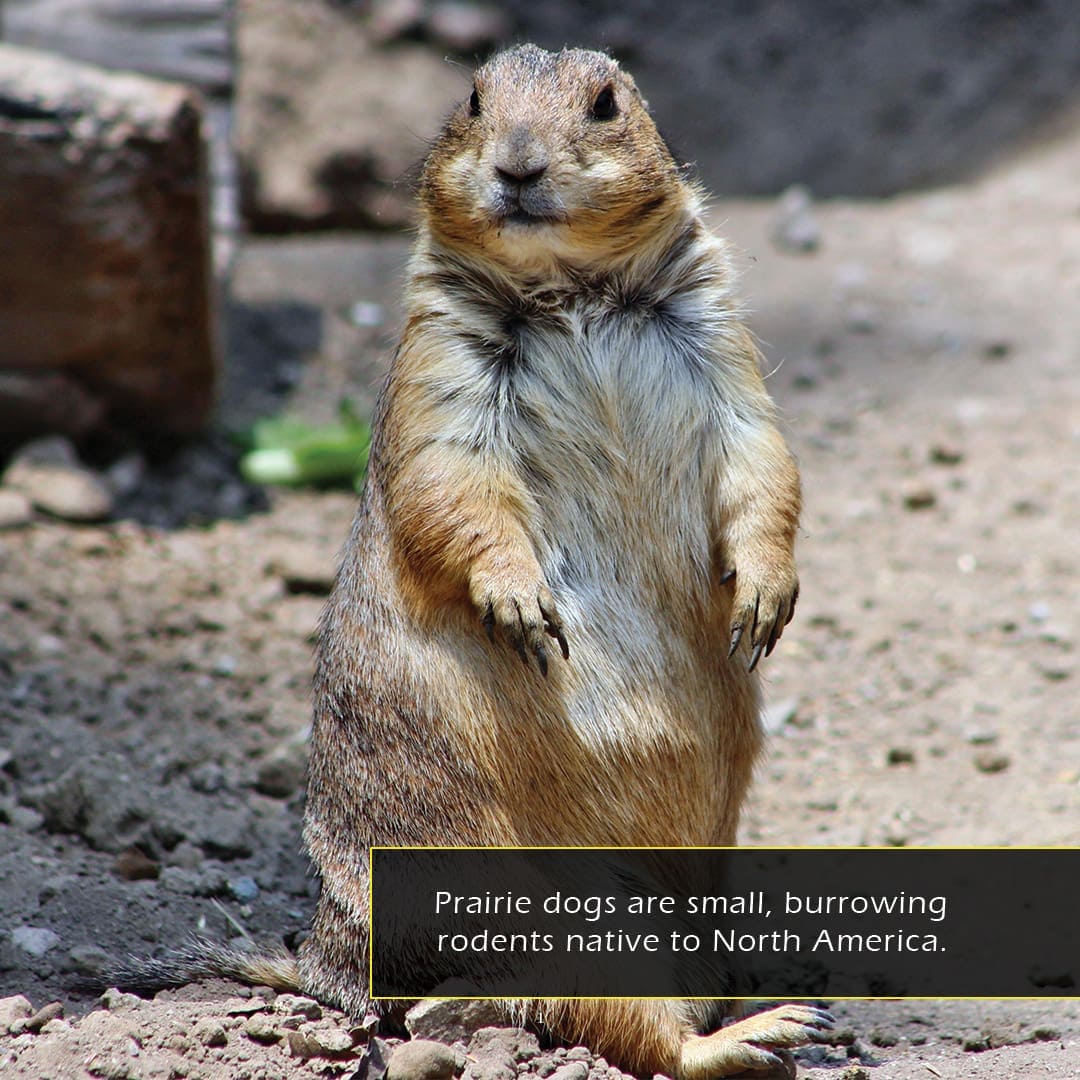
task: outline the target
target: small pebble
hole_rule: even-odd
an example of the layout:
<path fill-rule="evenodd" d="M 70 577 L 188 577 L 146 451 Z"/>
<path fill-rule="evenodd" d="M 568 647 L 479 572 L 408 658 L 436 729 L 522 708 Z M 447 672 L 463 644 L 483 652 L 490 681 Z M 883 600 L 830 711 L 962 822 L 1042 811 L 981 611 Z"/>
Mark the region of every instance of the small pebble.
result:
<path fill-rule="evenodd" d="M 273 1003 L 273 1012 L 293 1016 L 300 1016 L 308 1020 L 317 1020 L 322 1018 L 323 1014 L 321 1006 L 313 999 L 298 995 L 280 994 Z"/>
<path fill-rule="evenodd" d="M 260 793 L 277 798 L 288 798 L 300 789 L 306 781 L 307 772 L 308 750 L 306 744 L 289 741 L 271 751 L 257 766 L 255 786 Z"/>
<path fill-rule="evenodd" d="M 1031 621 L 1038 623 L 1046 622 L 1051 617 L 1051 610 L 1049 605 L 1045 602 L 1040 601 L 1031 604 L 1028 608 L 1028 616 Z"/>
<path fill-rule="evenodd" d="M 0 999 L 0 1034 L 6 1034 L 10 1029 L 11 1025 L 18 1021 L 23 1021 L 34 1014 L 34 1010 L 29 1000 L 20 994 Z"/>
<path fill-rule="evenodd" d="M 7 489 L 0 489 L 0 530 L 19 528 L 28 524 L 33 520 L 33 509 L 29 498 L 23 492 Z"/>
<path fill-rule="evenodd" d="M 372 0 L 368 17 L 368 34 L 375 43 L 382 45 L 403 37 L 416 30 L 421 26 L 424 15 L 424 5 L 422 0 Z"/>
<path fill-rule="evenodd" d="M 27 461 L 15 461 L 4 475 L 5 485 L 23 493 L 36 508 L 52 516 L 72 522 L 93 522 L 107 519 L 112 514 L 113 498 L 107 486 L 98 475 L 79 466 L 46 464 L 37 464 Z"/>
<path fill-rule="evenodd" d="M 367 301 L 357 301 L 350 306 L 348 310 L 349 321 L 358 328 L 371 328 L 381 326 L 385 320 L 385 311 L 379 304 Z"/>
<path fill-rule="evenodd" d="M 252 877 L 242 876 L 228 881 L 229 892 L 238 901 L 242 903 L 250 903 L 258 897 L 260 889 L 256 881 Z"/>
<path fill-rule="evenodd" d="M 506 39 L 512 30 L 508 17 L 495 6 L 457 0 L 444 0 L 432 6 L 427 22 L 428 29 L 432 36 L 457 52 L 468 53 Z"/>
<path fill-rule="evenodd" d="M 22 1022 L 24 1030 L 35 1033 L 39 1032 L 51 1021 L 58 1019 L 63 1016 L 64 1008 L 62 1002 L 56 1001 L 47 1005 Z"/>
<path fill-rule="evenodd" d="M 795 253 L 810 253 L 817 250 L 821 243 L 821 231 L 813 211 L 812 197 L 808 189 L 800 185 L 793 185 L 783 192 L 779 198 L 772 225 L 772 238 L 776 247 L 782 250 Z"/>
<path fill-rule="evenodd" d="M 1004 752 L 986 749 L 978 752 L 974 757 L 974 764 L 978 771 L 989 774 L 999 773 L 1009 768 L 1011 761 L 1010 756 Z"/>
<path fill-rule="evenodd" d="M 952 466 L 959 464 L 964 460 L 964 455 L 962 451 L 954 447 L 941 444 L 937 444 L 931 447 L 929 454 L 929 459 L 932 463 L 941 465 Z"/>
<path fill-rule="evenodd" d="M 113 866 L 113 872 L 122 879 L 129 881 L 155 880 L 159 877 L 161 868 L 157 862 L 146 855 L 143 851 L 136 847 L 132 847 L 121 852 L 116 856 Z"/>
<path fill-rule="evenodd" d="M 83 945 L 70 948 L 68 969 L 83 975 L 92 976 L 98 976 L 104 973 L 109 967 L 111 963 L 111 957 L 103 948 L 93 945 Z"/>
<path fill-rule="evenodd" d="M 796 716 L 799 702 L 797 697 L 790 697 L 770 705 L 763 710 L 761 718 L 762 725 L 765 731 L 770 734 L 775 734 L 781 731 L 785 725 L 794 720 Z"/>
<path fill-rule="evenodd" d="M 878 328 L 881 321 L 875 308 L 868 304 L 860 302 L 855 302 L 848 306 L 845 317 L 845 324 L 850 331 L 862 334 L 873 334 Z"/>
<path fill-rule="evenodd" d="M 332 554 L 312 544 L 295 542 L 277 545 L 267 563 L 267 569 L 281 579 L 288 591 L 295 594 L 328 595 L 333 585 L 335 576 L 335 561 Z"/>
<path fill-rule="evenodd" d="M 567 1063 L 559 1067 L 551 1076 L 551 1080 L 585 1080 L 589 1073 L 589 1068 L 585 1061 L 581 1060 L 568 1060 Z"/>
<path fill-rule="evenodd" d="M 279 1042 L 282 1037 L 282 1033 L 273 1023 L 270 1018 L 263 1014 L 257 1014 L 250 1017 L 246 1022 L 244 1028 L 245 1035 L 252 1040 L 263 1045 L 269 1045 Z"/>
<path fill-rule="evenodd" d="M 414 1039 L 400 1045 L 394 1049 L 391 1055 L 386 1076 L 388 1080 L 441 1080 L 453 1076 L 456 1066 L 456 1056 L 452 1048 L 444 1044 L 424 1039 Z"/>
<path fill-rule="evenodd" d="M 339 1056 L 352 1050 L 354 1041 L 349 1031 L 337 1026 L 322 1026 L 304 1030 L 318 1045 L 321 1055 L 332 1056 Z"/>
<path fill-rule="evenodd" d="M 54 932 L 46 928 L 21 926 L 14 929 L 11 933 L 12 944 L 22 951 L 34 957 L 41 957 L 60 943 L 60 937 Z"/>
<path fill-rule="evenodd" d="M 195 1038 L 203 1045 L 210 1048 L 227 1046 L 228 1038 L 223 1026 L 215 1020 L 205 1019 L 196 1024 L 193 1033 Z"/>
<path fill-rule="evenodd" d="M 143 1004 L 143 1000 L 134 994 L 121 991 L 115 988 L 109 988 L 100 998 L 102 1006 L 109 1011 L 114 1011 L 130 1009 L 137 1009 Z"/>
<path fill-rule="evenodd" d="M 290 1030 L 286 1032 L 286 1040 L 291 1056 L 302 1059 L 306 1059 L 318 1056 L 320 1052 L 320 1048 L 318 1042 L 306 1033 L 296 1030 Z"/>
<path fill-rule="evenodd" d="M 912 486 L 905 489 L 902 495 L 903 506 L 909 510 L 917 511 L 933 507 L 937 501 L 937 496 L 933 490 L 922 486 Z"/>

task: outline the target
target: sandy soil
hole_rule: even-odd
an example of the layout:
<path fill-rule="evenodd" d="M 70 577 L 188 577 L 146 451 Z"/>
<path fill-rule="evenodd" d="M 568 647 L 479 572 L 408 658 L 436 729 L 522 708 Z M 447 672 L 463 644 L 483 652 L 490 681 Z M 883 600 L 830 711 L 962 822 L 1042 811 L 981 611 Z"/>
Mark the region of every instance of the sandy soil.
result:
<path fill-rule="evenodd" d="M 806 478 L 800 611 L 764 674 L 774 733 L 745 817 L 745 844 L 1073 845 L 1080 843 L 1080 721 L 1076 705 L 1077 538 L 1080 535 L 1080 127 L 975 183 L 879 203 L 845 201 L 815 207 L 821 246 L 810 254 L 780 251 L 771 240 L 775 202 L 719 202 L 717 226 L 733 237 L 744 268 L 752 322 L 776 368 L 769 380 Z M 122 504 L 123 518 L 99 527 L 45 520 L 0 535 L 0 1074 L 33 1077 L 229 1077 L 352 1075 L 379 1080 L 361 1054 L 369 1033 L 312 1004 L 235 987 L 192 987 L 148 1002 L 112 994 L 105 1009 L 77 986 L 126 952 L 154 953 L 192 932 L 235 938 L 240 931 L 296 943 L 311 915 L 314 887 L 298 847 L 311 636 L 354 500 L 347 494 L 248 490 L 220 437 L 154 470 Z M 236 424 L 287 399 L 313 416 L 331 412 L 341 393 L 366 397 L 393 335 L 403 241 L 336 238 L 247 244 L 240 252 L 223 422 Z M 857 1079 L 859 1067 L 880 1080 L 1080 1075 L 1080 1001 L 838 1003 L 839 1043 L 800 1054 L 807 1077 Z M 517 1063 L 518 1072 L 543 1071 L 532 1057 Z M 586 1055 L 589 1077 L 609 1075 Z"/>

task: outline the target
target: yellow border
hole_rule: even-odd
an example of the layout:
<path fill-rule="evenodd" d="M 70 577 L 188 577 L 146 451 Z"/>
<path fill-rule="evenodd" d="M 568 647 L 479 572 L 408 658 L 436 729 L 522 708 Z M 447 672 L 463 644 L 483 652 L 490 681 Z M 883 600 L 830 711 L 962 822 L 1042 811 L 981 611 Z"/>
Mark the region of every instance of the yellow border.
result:
<path fill-rule="evenodd" d="M 767 851 L 814 851 L 837 852 L 843 851 L 936 852 L 973 851 L 1003 852 L 1022 851 L 1050 851 L 1079 852 L 1080 846 L 1066 845 L 964 845 L 901 847 L 884 845 L 822 846 L 817 845 L 717 846 L 600 846 L 541 845 L 533 846 L 419 845 L 370 845 L 368 850 L 368 993 L 371 1000 L 395 1001 L 449 1000 L 454 1001 L 505 1001 L 517 998 L 496 997 L 432 996 L 418 998 L 414 996 L 374 996 L 373 991 L 373 899 L 374 853 L 378 851 L 474 851 L 487 852 L 510 851 L 732 851 L 746 852 Z M 902 997 L 817 995 L 813 996 L 739 996 L 725 995 L 704 997 L 625 995 L 594 997 L 563 995 L 531 996 L 526 1000 L 594 1000 L 781 1001 L 967 1001 L 1080 1001 L 1080 995 L 952 996 L 930 996 L 906 995 Z"/>

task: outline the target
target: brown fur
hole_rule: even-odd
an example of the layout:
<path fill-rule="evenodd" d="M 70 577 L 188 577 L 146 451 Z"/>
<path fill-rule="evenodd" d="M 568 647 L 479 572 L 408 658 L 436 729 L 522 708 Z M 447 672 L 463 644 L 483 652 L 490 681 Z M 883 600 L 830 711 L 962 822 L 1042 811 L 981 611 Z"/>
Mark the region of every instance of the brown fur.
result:
<path fill-rule="evenodd" d="M 800 501 L 797 470 L 775 425 L 752 341 L 739 322 L 725 250 L 703 227 L 698 193 L 682 180 L 631 79 L 604 55 L 574 50 L 555 55 L 527 46 L 497 56 L 476 74 L 475 97 L 455 110 L 428 158 L 420 185 L 423 223 L 410 271 L 408 320 L 377 414 L 366 490 L 321 631 L 305 838 L 324 885 L 313 932 L 298 956 L 304 989 L 357 1013 L 366 1007 L 367 846 L 371 845 L 731 845 L 761 739 L 755 665 L 792 616 L 797 590 L 793 551 Z M 790 1005 L 699 1038 L 700 1015 L 690 1003 L 627 1000 L 517 1003 L 561 1036 L 584 1040 L 621 1067 L 694 1079 L 776 1064 L 768 1048 L 798 1045 L 825 1022 L 814 1010 Z"/>

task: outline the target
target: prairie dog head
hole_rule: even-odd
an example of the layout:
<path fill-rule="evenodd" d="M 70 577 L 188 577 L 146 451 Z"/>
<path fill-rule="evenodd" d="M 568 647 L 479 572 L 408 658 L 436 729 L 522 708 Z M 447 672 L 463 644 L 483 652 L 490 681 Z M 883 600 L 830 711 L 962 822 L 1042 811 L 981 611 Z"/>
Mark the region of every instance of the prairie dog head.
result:
<path fill-rule="evenodd" d="M 429 233 L 444 244 L 495 259 L 508 270 L 540 271 L 556 262 L 582 269 L 601 269 L 626 257 L 652 236 L 661 236 L 686 207 L 688 191 L 631 78 L 606 54 L 576 49 L 552 54 L 530 44 L 499 53 L 476 72 L 470 96 L 453 112 L 424 165 L 419 193 Z"/>

